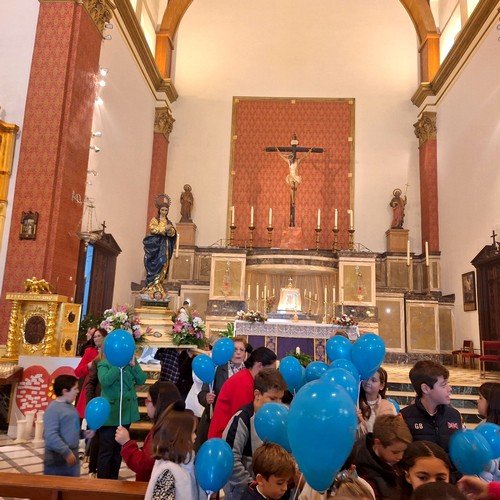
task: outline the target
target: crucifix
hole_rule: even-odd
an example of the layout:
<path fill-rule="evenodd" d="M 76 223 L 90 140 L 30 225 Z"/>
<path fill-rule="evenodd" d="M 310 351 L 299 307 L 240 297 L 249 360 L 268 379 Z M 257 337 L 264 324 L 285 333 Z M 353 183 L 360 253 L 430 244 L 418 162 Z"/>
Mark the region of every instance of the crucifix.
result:
<path fill-rule="evenodd" d="M 491 237 L 493 241 L 492 248 L 494 251 L 496 248 L 497 244 L 496 240 L 496 236 L 498 236 L 495 232 L 494 228 L 492 231 L 492 235 Z"/>
<path fill-rule="evenodd" d="M 290 188 L 290 222 L 289 227 L 295 227 L 295 204 L 298 185 L 301 183 L 301 178 L 299 175 L 299 164 L 312 153 L 324 153 L 324 148 L 314 148 L 300 147 L 298 146 L 299 142 L 295 133 L 294 134 L 289 147 L 267 147 L 263 150 L 267 152 L 277 152 L 280 157 L 288 164 L 290 172 L 286 177 L 286 181 Z M 307 153 L 299 158 L 297 156 L 297 151 Z"/>

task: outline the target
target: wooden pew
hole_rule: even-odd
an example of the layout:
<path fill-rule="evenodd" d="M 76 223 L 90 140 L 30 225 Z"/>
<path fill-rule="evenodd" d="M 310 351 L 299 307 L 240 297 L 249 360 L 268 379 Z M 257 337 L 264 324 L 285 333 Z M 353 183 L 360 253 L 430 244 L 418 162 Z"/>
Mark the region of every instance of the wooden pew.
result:
<path fill-rule="evenodd" d="M 34 500 L 81 500 L 87 498 L 91 500 L 143 500 L 147 487 L 147 483 L 143 482 L 116 480 L 81 478 L 10 473 L 0 472 L 0 496 L 23 498 L 28 498 Z"/>

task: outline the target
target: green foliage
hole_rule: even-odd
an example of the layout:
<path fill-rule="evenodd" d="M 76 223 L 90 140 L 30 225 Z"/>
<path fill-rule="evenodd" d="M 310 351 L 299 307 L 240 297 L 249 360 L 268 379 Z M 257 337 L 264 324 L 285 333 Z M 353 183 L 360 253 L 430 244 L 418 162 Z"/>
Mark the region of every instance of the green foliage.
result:
<path fill-rule="evenodd" d="M 286 354 L 289 356 L 295 357 L 304 368 L 308 366 L 309 363 L 311 363 L 312 359 L 308 354 L 302 353 L 298 353 L 294 351 L 292 351 Z"/>
<path fill-rule="evenodd" d="M 233 338 L 235 335 L 235 324 L 233 323 L 227 323 L 226 330 L 218 332 L 220 336 L 224 337 Z"/>
<path fill-rule="evenodd" d="M 89 328 L 98 328 L 101 322 L 104 319 L 103 316 L 97 317 L 91 314 L 87 314 L 84 319 L 81 320 L 79 327 L 79 331 L 78 336 L 79 340 L 85 340 L 86 333 Z"/>

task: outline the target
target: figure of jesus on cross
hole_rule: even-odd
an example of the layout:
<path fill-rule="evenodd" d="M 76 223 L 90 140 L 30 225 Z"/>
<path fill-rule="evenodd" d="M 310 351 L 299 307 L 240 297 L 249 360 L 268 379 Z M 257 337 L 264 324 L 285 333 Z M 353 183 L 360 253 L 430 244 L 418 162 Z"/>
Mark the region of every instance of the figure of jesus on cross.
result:
<path fill-rule="evenodd" d="M 312 153 L 323 153 L 323 148 L 314 148 L 298 147 L 298 140 L 295 133 L 290 143 L 292 147 L 266 147 L 265 152 L 277 152 L 280 157 L 289 165 L 289 173 L 286 177 L 286 181 L 290 188 L 290 222 L 289 227 L 295 227 L 295 205 L 298 185 L 299 186 L 302 180 L 299 174 L 299 164 Z M 305 152 L 306 154 L 299 158 L 297 156 L 297 152 Z"/>

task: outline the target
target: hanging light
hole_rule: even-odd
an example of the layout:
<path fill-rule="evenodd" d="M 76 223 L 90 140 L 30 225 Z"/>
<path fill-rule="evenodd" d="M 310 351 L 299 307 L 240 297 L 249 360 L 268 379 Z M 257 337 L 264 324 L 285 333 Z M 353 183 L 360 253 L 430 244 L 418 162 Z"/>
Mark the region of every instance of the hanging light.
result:
<path fill-rule="evenodd" d="M 94 243 L 102 238 L 104 230 L 98 230 L 97 218 L 94 205 L 92 199 L 86 199 L 84 211 L 82 217 L 82 221 L 85 220 L 85 228 L 83 231 L 83 222 L 82 225 L 82 230 L 76 233 L 77 237 L 84 242 L 85 248 L 87 248 L 90 243 Z"/>

